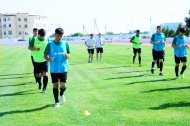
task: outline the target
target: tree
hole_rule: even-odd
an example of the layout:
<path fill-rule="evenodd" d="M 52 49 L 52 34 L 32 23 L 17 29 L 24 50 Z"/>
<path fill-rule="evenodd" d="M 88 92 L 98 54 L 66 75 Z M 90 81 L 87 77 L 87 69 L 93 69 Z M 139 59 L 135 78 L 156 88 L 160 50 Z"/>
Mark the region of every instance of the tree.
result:
<path fill-rule="evenodd" d="M 169 28 L 168 27 L 164 30 L 164 34 L 167 38 L 169 33 Z"/>
<path fill-rule="evenodd" d="M 190 28 L 190 17 L 185 17 L 186 27 L 189 28 Z M 190 14 L 190 9 L 189 11 L 189 16 Z"/>
<path fill-rule="evenodd" d="M 190 28 L 188 28 L 187 27 L 186 32 L 185 34 L 188 38 L 190 34 Z"/>
<path fill-rule="evenodd" d="M 175 37 L 175 31 L 172 29 L 170 29 L 168 35 L 168 37 Z"/>
<path fill-rule="evenodd" d="M 107 32 L 106 34 L 111 35 L 115 34 L 112 32 Z"/>
<path fill-rule="evenodd" d="M 69 35 L 72 37 L 82 37 L 84 35 L 82 33 L 78 32 L 73 34 Z"/>
<path fill-rule="evenodd" d="M 181 23 L 180 23 L 176 31 L 175 36 L 179 34 L 179 29 L 183 27 Z"/>

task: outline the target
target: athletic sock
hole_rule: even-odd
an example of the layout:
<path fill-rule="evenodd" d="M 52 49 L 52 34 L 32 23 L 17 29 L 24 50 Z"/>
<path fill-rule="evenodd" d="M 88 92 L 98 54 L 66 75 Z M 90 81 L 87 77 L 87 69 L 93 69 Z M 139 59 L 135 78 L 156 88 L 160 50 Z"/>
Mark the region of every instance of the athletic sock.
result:
<path fill-rule="evenodd" d="M 48 81 L 48 76 L 44 76 L 43 79 L 43 90 L 46 90 Z"/>
<path fill-rule="evenodd" d="M 162 72 L 163 66 L 163 62 L 160 62 L 160 72 Z"/>
<path fill-rule="evenodd" d="M 133 63 L 135 63 L 135 60 L 136 56 L 133 56 Z"/>
<path fill-rule="evenodd" d="M 176 76 L 177 78 L 179 76 L 178 71 L 179 73 L 179 66 L 175 66 L 175 70 Z"/>
<path fill-rule="evenodd" d="M 138 60 L 139 58 L 139 64 L 141 64 L 141 56 L 139 56 Z"/>
<path fill-rule="evenodd" d="M 152 65 L 152 69 L 154 69 L 155 62 L 153 60 Z"/>
<path fill-rule="evenodd" d="M 157 68 L 160 68 L 160 63 L 157 59 L 157 63 L 155 64 L 157 64 Z"/>
<path fill-rule="evenodd" d="M 55 98 L 55 103 L 58 103 L 59 102 L 58 97 L 58 93 L 59 95 L 58 89 L 54 88 L 53 88 L 54 100 Z"/>
<path fill-rule="evenodd" d="M 39 89 L 41 89 L 41 85 L 42 85 L 41 81 L 41 77 L 36 77 L 39 87 Z"/>
<path fill-rule="evenodd" d="M 187 67 L 188 66 L 183 66 L 181 71 L 180 74 L 183 74 Z"/>
<path fill-rule="evenodd" d="M 62 89 L 61 87 L 60 89 L 60 95 L 61 97 L 64 93 L 66 89 L 67 88 Z"/>

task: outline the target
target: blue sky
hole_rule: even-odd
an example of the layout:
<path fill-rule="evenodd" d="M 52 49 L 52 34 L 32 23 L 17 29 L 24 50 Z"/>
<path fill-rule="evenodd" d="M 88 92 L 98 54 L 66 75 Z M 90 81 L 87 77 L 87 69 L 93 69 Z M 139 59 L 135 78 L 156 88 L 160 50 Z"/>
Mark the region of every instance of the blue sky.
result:
<path fill-rule="evenodd" d="M 113 31 L 114 33 L 127 32 L 132 29 L 148 30 L 150 25 L 150 15 L 151 17 L 151 25 L 159 25 L 160 23 L 175 22 L 183 22 L 185 16 L 188 16 L 188 10 L 190 10 L 190 0 L 181 0 L 179 1 L 169 0 L 112 0 L 0 0 L 0 5 L 1 11 L 0 13 L 5 13 L 26 12 L 40 14 L 44 15 L 48 17 L 49 22 L 55 26 L 59 23 L 64 29 L 67 34 L 78 32 L 82 32 L 82 28 L 83 24 L 86 28 L 86 31 L 89 33 L 94 32 L 93 21 L 96 18 L 99 29 L 100 32 L 104 33 L 105 29 L 105 24 L 107 27 L 107 31 Z"/>

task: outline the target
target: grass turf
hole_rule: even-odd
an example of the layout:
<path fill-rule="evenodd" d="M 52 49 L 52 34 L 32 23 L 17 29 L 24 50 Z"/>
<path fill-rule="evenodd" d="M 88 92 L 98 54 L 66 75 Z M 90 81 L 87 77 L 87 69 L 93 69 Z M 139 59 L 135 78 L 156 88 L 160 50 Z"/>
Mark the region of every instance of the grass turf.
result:
<path fill-rule="evenodd" d="M 68 82 L 68 87 L 65 93 L 67 102 L 58 109 L 54 109 L 54 102 L 50 75 L 47 94 L 41 93 L 34 82 L 32 66 L 30 58 L 30 52 L 28 51 L 26 46 L 0 46 L 0 126 L 46 126 L 50 125 L 57 126 L 136 126 L 186 126 L 190 125 L 190 71 L 188 67 L 185 72 L 186 78 L 175 80 L 174 66 L 173 49 L 168 47 L 166 50 L 166 59 L 164 64 L 163 77 L 158 76 L 159 73 L 157 69 L 154 75 L 150 75 L 150 67 L 152 59 L 151 52 L 151 47 L 143 47 L 142 52 L 142 67 L 138 67 L 138 64 L 132 64 L 132 50 L 131 46 L 125 45 L 119 45 L 107 44 L 104 49 L 103 63 L 94 61 L 91 65 L 87 63 L 87 52 L 84 45 L 72 44 L 71 49 L 70 68 Z M 91 114 L 90 116 L 86 117 L 81 114 L 87 109 Z"/>

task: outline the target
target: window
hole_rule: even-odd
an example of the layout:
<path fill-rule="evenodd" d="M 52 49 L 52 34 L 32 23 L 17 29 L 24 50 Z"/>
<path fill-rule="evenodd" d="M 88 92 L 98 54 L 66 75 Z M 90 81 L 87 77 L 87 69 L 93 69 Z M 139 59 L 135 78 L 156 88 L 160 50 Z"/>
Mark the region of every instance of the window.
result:
<path fill-rule="evenodd" d="M 27 22 L 27 18 L 24 18 L 24 21 Z"/>
<path fill-rule="evenodd" d="M 28 32 L 25 32 L 25 35 L 28 35 Z"/>
<path fill-rule="evenodd" d="M 18 18 L 18 21 L 21 21 L 21 18 Z"/>
<path fill-rule="evenodd" d="M 19 31 L 19 35 L 22 35 L 22 33 L 23 32 Z"/>
<path fill-rule="evenodd" d="M 6 18 L 4 18 L 3 21 L 6 22 Z"/>
<path fill-rule="evenodd" d="M 4 35 L 6 35 L 6 31 L 4 31 Z"/>
<path fill-rule="evenodd" d="M 21 25 L 17 26 L 20 28 L 21 28 Z"/>
<path fill-rule="evenodd" d="M 10 31 L 12 30 L 8 31 L 8 35 L 12 35 L 12 31 Z"/>
<path fill-rule="evenodd" d="M 6 19 L 9 21 L 12 19 L 9 17 Z"/>
<path fill-rule="evenodd" d="M 24 27 L 25 28 L 27 28 L 28 27 L 26 23 Z"/>
<path fill-rule="evenodd" d="M 3 28 L 6 28 L 6 24 L 3 24 Z"/>
<path fill-rule="evenodd" d="M 11 27 L 11 24 L 9 24 L 9 27 Z"/>

